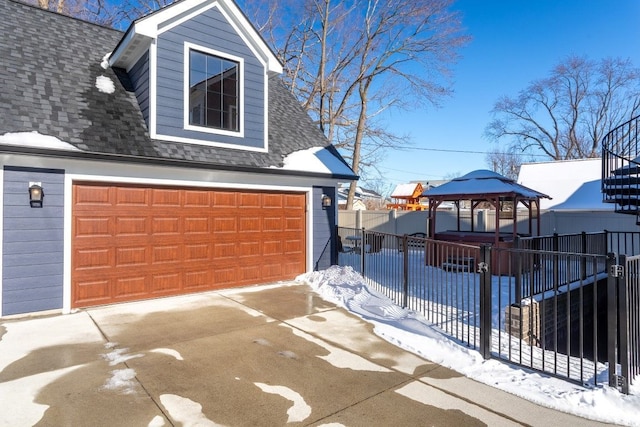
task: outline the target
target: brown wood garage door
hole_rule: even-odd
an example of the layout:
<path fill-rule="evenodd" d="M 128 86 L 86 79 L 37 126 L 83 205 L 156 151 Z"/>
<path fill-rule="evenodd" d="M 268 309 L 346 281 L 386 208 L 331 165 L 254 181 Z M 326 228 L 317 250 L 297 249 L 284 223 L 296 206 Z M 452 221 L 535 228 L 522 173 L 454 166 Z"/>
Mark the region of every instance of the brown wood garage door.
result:
<path fill-rule="evenodd" d="M 158 187 L 86 183 L 73 185 L 72 307 L 81 307 L 238 286 L 292 279 L 306 270 L 305 215 L 306 197 L 300 193 L 247 191 L 232 191 L 213 189 Z"/>

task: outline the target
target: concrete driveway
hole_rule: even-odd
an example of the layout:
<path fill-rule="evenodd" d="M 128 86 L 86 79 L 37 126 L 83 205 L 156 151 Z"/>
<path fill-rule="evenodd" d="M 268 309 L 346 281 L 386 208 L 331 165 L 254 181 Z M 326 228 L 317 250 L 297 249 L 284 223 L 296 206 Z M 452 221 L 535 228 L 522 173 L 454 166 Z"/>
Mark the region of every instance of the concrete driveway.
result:
<path fill-rule="evenodd" d="M 306 286 L 293 283 L 213 292 L 82 310 L 74 314 L 0 321 L 0 426 L 219 426 L 343 425 L 348 426 L 414 426 L 601 425 L 541 407 L 473 381 L 391 345 L 374 334 L 370 325 L 342 309 L 321 300 Z"/>

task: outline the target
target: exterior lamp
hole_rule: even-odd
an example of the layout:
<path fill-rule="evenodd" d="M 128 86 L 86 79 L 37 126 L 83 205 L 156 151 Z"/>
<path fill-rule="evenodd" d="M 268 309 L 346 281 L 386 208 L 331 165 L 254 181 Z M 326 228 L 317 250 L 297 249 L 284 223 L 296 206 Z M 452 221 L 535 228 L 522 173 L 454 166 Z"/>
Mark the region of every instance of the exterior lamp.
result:
<path fill-rule="evenodd" d="M 326 209 L 327 208 L 331 207 L 332 203 L 332 200 L 330 196 L 325 194 L 323 194 L 321 198 L 322 207 Z"/>
<path fill-rule="evenodd" d="M 43 206 L 43 202 L 44 194 L 43 189 L 41 183 L 37 182 L 31 182 L 29 185 L 29 198 L 31 207 L 37 207 L 41 208 Z"/>

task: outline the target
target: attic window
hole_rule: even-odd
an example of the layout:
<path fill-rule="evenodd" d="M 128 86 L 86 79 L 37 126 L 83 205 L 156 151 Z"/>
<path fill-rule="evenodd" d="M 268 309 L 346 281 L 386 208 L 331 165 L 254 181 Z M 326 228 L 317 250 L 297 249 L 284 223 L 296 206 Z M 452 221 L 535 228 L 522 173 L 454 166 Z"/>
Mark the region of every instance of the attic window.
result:
<path fill-rule="evenodd" d="M 193 49 L 189 49 L 188 119 L 188 125 L 233 132 L 240 132 L 240 82 L 240 62 L 212 54 Z"/>

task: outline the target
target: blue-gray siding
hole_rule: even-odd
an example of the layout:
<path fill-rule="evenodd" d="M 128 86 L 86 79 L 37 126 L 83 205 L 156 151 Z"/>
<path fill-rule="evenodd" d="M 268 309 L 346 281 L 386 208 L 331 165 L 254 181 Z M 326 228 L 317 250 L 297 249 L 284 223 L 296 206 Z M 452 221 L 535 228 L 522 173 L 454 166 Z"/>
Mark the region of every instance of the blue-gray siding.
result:
<path fill-rule="evenodd" d="M 64 171 L 58 170 L 11 167 L 6 166 L 4 170 L 3 254 L 2 287 L 2 314 L 7 315 L 62 308 L 63 286 L 64 208 Z M 42 183 L 45 196 L 42 208 L 30 208 L 27 185 L 33 181 Z"/>
<path fill-rule="evenodd" d="M 145 121 L 149 126 L 149 56 L 147 51 L 131 69 L 128 74 L 134 87 L 137 100 Z"/>
<path fill-rule="evenodd" d="M 320 270 L 325 269 L 336 263 L 335 257 L 336 251 L 335 231 L 336 225 L 336 200 L 334 187 L 313 187 L 313 204 L 314 208 L 313 213 L 313 266 L 314 270 Z M 321 201 L 323 193 L 330 196 L 333 202 L 331 207 L 323 209 Z"/>
<path fill-rule="evenodd" d="M 213 8 L 163 33 L 158 37 L 157 48 L 157 93 L 156 97 L 157 119 L 157 134 L 195 139 L 226 144 L 240 145 L 255 148 L 264 148 L 265 144 L 265 68 L 254 55 L 216 7 Z M 244 138 L 188 130 L 184 130 L 184 42 L 189 42 L 197 45 L 244 58 L 244 81 L 242 87 L 244 102 L 244 111 L 240 111 L 244 118 Z"/>

